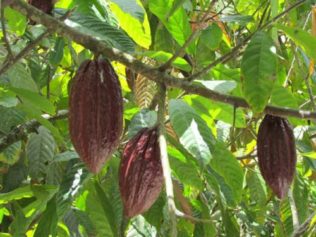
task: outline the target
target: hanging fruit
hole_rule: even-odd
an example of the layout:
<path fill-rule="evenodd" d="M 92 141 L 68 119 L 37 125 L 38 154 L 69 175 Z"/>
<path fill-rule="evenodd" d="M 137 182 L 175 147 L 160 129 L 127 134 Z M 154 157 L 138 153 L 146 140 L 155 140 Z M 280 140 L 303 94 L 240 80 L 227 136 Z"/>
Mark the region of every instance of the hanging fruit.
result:
<path fill-rule="evenodd" d="M 117 76 L 113 68 L 110 63 L 104 60 L 89 60 L 82 63 L 71 83 L 70 89 L 69 108 L 69 127 L 71 140 L 82 161 L 86 164 L 90 171 L 97 173 L 102 167 L 106 160 L 108 160 L 119 144 L 123 126 L 123 101 L 121 93 L 121 87 Z"/>
<path fill-rule="evenodd" d="M 257 141 L 258 159 L 259 167 L 262 175 L 266 182 L 275 194 L 281 199 L 285 197 L 292 182 L 295 173 L 296 159 L 295 141 L 292 129 L 287 119 L 270 115 L 266 115 L 261 123 L 259 128 Z"/>

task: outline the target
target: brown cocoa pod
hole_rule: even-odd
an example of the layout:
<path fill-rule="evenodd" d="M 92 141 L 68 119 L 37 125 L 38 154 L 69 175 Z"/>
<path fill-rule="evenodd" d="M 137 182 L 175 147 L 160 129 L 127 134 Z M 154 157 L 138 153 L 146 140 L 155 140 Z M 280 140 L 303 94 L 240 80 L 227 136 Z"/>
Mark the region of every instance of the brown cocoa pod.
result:
<path fill-rule="evenodd" d="M 53 7 L 54 9 L 54 5 L 56 1 L 57 0 L 28 0 L 28 3 L 42 11 L 46 13 L 51 15 L 52 13 Z M 30 23 L 32 25 L 36 24 L 37 23 L 31 20 Z"/>
<path fill-rule="evenodd" d="M 275 194 L 281 199 L 285 197 L 292 182 L 294 177 L 296 164 L 296 154 L 295 141 L 292 129 L 287 119 L 270 115 L 266 115 L 260 125 L 258 133 L 257 142 L 258 161 L 260 170 L 261 173 L 266 182 Z"/>
<path fill-rule="evenodd" d="M 113 68 L 110 63 L 101 59 L 99 60 L 88 60 L 82 63 L 75 76 L 71 81 L 69 103 L 69 127 L 71 140 L 82 161 L 86 164 L 90 171 L 97 173 L 102 167 L 106 160 L 110 158 L 112 154 L 119 144 L 119 142 L 123 127 L 123 101 L 121 91 L 121 87 L 117 76 Z"/>
<path fill-rule="evenodd" d="M 119 186 L 124 208 L 124 213 L 125 217 L 130 218 L 139 214 L 141 214 L 148 210 L 156 200 L 160 194 L 163 183 L 163 174 L 160 155 L 158 136 L 158 131 L 157 126 L 153 128 L 147 128 L 143 129 L 134 137 L 128 142 L 124 149 L 119 170 Z"/>

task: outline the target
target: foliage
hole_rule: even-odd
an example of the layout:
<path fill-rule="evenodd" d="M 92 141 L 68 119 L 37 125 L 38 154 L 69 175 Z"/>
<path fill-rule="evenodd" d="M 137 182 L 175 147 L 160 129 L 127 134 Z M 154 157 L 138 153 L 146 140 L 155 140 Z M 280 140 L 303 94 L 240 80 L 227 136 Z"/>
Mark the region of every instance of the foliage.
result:
<path fill-rule="evenodd" d="M 221 95 L 244 99 L 250 105 L 249 109 L 233 107 L 224 100 L 219 102 L 185 92 L 180 88 L 167 88 L 167 99 L 166 124 L 168 151 L 175 193 L 176 208 L 187 216 L 177 217 L 178 236 L 278 236 L 290 236 L 303 227 L 303 236 L 315 236 L 316 180 L 316 158 L 315 121 L 289 117 L 294 129 L 298 159 L 295 178 L 288 196 L 283 201 L 275 197 L 262 178 L 257 165 L 256 148 L 256 134 L 267 105 L 280 106 L 277 108 L 315 111 L 316 75 L 314 71 L 315 49 L 316 16 L 311 1 L 303 1 L 291 10 L 286 9 L 296 1 L 252 1 L 236 0 L 230 1 L 192 0 L 58 0 L 52 15 L 57 18 L 72 10 L 64 24 L 113 47 L 134 56 L 138 61 L 156 69 L 177 54 L 165 72 L 179 79 L 179 85 L 192 75 L 199 75 L 191 85 L 200 85 Z M 45 31 L 45 27 L 39 24 L 31 25 L 23 14 L 8 6 L 3 11 L 0 51 L 0 189 L 0 236 L 110 236 L 168 236 L 170 225 L 164 189 L 157 201 L 145 214 L 126 220 L 122 215 L 122 206 L 118 185 L 118 168 L 123 145 L 142 128 L 155 125 L 157 121 L 157 85 L 145 76 L 126 73 L 126 67 L 119 62 L 112 62 L 121 82 L 124 99 L 124 115 L 125 127 L 120 146 L 98 175 L 91 175 L 81 162 L 70 141 L 67 118 L 56 116 L 60 112 L 68 109 L 69 84 L 79 66 L 84 60 L 94 58 L 94 53 L 73 41 L 51 31 L 20 60 L 12 64 L 6 72 L 1 71 L 6 63 L 14 60 L 12 56 L 16 55 Z M 209 70 L 203 74 L 198 73 L 210 64 Z"/>

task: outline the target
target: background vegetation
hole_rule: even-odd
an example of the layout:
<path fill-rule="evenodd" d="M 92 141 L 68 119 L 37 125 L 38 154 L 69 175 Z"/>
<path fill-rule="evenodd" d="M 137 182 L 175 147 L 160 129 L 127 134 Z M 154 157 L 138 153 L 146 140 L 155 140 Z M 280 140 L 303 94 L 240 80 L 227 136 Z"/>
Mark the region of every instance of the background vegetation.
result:
<path fill-rule="evenodd" d="M 0 90 L 0 236 L 146 236 L 199 236 L 316 236 L 316 195 L 315 108 L 316 78 L 314 62 L 316 58 L 316 12 L 313 1 L 255 0 L 212 0 L 61 0 L 56 3 L 52 16 L 42 13 L 22 0 L 1 1 Z M 70 142 L 68 130 L 68 85 L 82 61 L 93 58 L 95 53 L 111 60 L 120 80 L 124 97 L 124 113 L 125 129 L 120 147 L 98 175 L 91 175 L 80 161 Z M 118 167 L 123 146 L 140 128 L 156 124 L 158 103 L 166 125 L 167 150 L 171 169 L 172 182 L 166 179 L 167 187 L 149 211 L 130 220 L 124 220 L 118 185 Z M 280 200 L 275 197 L 262 179 L 257 165 L 256 138 L 258 127 L 265 113 L 287 117 L 294 128 L 298 159 L 295 179 L 287 198 Z M 163 87 L 167 87 L 166 111 L 163 110 Z M 167 200 L 165 190 L 174 197 Z M 30 18 L 39 24 L 29 24 Z"/>

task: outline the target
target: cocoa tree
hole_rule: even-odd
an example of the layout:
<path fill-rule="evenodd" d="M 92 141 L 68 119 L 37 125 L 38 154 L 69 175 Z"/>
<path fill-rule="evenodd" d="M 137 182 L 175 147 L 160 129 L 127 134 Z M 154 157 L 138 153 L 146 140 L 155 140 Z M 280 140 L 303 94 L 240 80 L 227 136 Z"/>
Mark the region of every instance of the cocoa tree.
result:
<path fill-rule="evenodd" d="M 7 236 L 256 236 L 315 236 L 316 194 L 315 111 L 316 9 L 312 0 L 289 1 L 139 0 L 97 0 L 93 1 L 77 0 L 41 1 L 1 0 L 0 89 L 0 235 Z"/>

